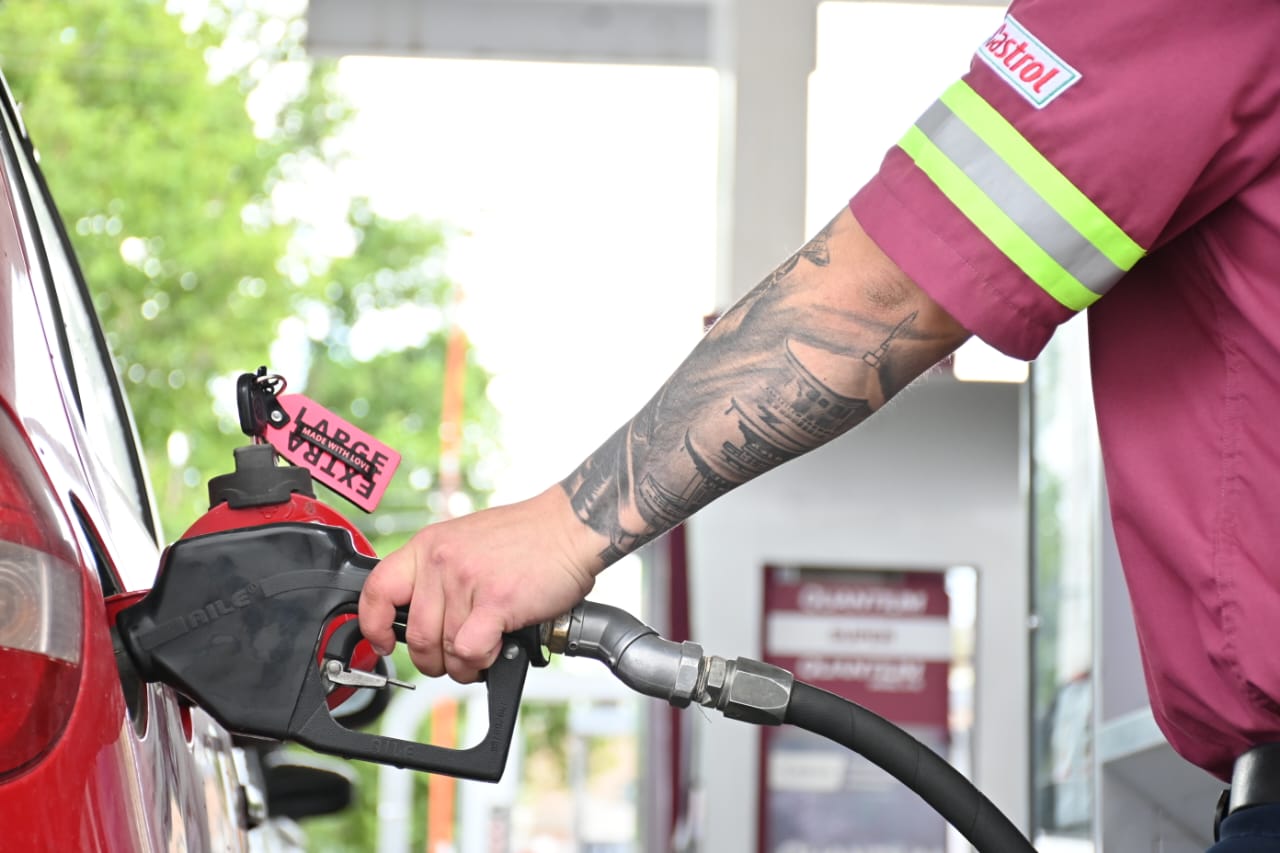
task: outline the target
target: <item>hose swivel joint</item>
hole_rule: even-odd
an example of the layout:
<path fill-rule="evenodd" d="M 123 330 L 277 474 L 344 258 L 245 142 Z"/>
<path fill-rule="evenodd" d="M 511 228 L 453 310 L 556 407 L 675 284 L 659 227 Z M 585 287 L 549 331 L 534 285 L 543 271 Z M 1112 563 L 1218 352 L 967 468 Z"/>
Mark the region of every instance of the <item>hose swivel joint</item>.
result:
<path fill-rule="evenodd" d="M 783 723 L 794 679 L 786 670 L 744 657 L 729 661 L 716 656 L 705 656 L 699 643 L 668 641 L 635 617 L 619 608 L 585 601 L 567 613 L 541 626 L 541 640 L 551 652 L 568 656 L 589 657 L 605 663 L 623 683 L 640 693 L 666 700 L 675 707 L 684 708 L 693 702 L 722 711 L 726 717 L 758 724 L 776 725 Z"/>
<path fill-rule="evenodd" d="M 710 655 L 706 660 L 696 697 L 700 704 L 720 710 L 728 718 L 760 725 L 779 725 L 784 723 L 795 677 L 785 669 L 748 658 L 729 660 Z"/>

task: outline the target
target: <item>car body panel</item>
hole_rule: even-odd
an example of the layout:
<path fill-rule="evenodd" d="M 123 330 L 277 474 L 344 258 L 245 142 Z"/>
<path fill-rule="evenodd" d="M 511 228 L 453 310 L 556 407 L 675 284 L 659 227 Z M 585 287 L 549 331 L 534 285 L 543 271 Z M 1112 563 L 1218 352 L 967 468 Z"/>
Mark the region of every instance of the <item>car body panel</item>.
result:
<path fill-rule="evenodd" d="M 69 339 L 60 303 L 74 287 L 89 319 L 93 310 L 80 281 L 51 281 L 68 270 L 56 268 L 42 255 L 57 244 L 69 254 L 61 228 L 49 234 L 31 206 L 45 203 L 40 186 L 32 186 L 30 162 L 24 175 L 11 131 L 18 120 L 10 102 L 0 97 L 7 122 L 0 178 L 0 404 L 22 429 L 65 517 L 65 529 L 82 564 L 83 612 L 82 638 L 81 678 L 74 711 L 55 745 L 31 766 L 15 774 L 0 776 L 0 819 L 6 849 L 30 851 L 248 851 L 249 831 L 231 736 L 201 710 L 187 707 L 171 688 L 148 684 L 133 716 L 128 711 L 110 637 L 104 593 L 149 587 L 159 562 L 160 549 L 144 479 L 123 487 L 87 431 L 104 429 L 133 451 L 138 472 L 142 471 L 127 407 L 80 411 L 88 395 L 77 393 L 75 368 L 67 347 L 86 343 Z M 81 356 L 105 360 L 104 374 L 117 381 L 104 351 Z M 118 386 L 105 390 L 121 400 Z"/>

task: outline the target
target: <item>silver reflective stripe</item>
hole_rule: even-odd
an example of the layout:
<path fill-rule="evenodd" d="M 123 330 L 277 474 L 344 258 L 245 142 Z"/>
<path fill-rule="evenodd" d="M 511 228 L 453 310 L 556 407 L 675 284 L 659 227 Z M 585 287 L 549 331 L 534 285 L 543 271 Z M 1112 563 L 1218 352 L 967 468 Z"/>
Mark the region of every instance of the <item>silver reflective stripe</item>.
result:
<path fill-rule="evenodd" d="M 998 207 L 1015 224 L 1048 255 L 1089 290 L 1099 296 L 1105 293 L 1126 273 L 1101 252 L 1038 193 L 1003 159 L 942 101 L 936 101 L 916 123 L 916 127 Z"/>

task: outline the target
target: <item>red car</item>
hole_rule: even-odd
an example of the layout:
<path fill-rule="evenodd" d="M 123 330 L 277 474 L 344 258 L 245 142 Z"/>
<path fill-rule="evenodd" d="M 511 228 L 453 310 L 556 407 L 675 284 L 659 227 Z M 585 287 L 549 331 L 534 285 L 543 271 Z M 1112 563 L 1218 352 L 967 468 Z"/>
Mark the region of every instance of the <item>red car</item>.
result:
<path fill-rule="evenodd" d="M 109 596 L 151 587 L 163 544 L 129 410 L 74 256 L 34 157 L 7 84 L 0 95 L 0 520 L 0 848 L 17 851 L 225 851 L 289 849 L 297 827 L 286 819 L 341 808 L 351 797 L 346 776 L 298 767 L 275 753 L 239 743 L 206 714 L 181 700 L 171 688 L 122 680 L 109 635 Z M 273 805 L 282 817 L 267 818 Z"/>

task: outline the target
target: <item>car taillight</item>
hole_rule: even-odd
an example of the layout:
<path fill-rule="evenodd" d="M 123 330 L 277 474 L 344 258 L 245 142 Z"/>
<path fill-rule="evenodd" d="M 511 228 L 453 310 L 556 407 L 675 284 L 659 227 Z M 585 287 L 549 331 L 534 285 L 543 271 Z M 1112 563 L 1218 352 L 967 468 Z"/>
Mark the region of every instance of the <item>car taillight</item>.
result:
<path fill-rule="evenodd" d="M 44 754 L 57 741 L 73 710 L 80 679 L 83 611 L 82 574 L 64 515 L 52 498 L 52 489 L 33 450 L 6 411 L 0 414 L 0 775 L 20 770 Z"/>

